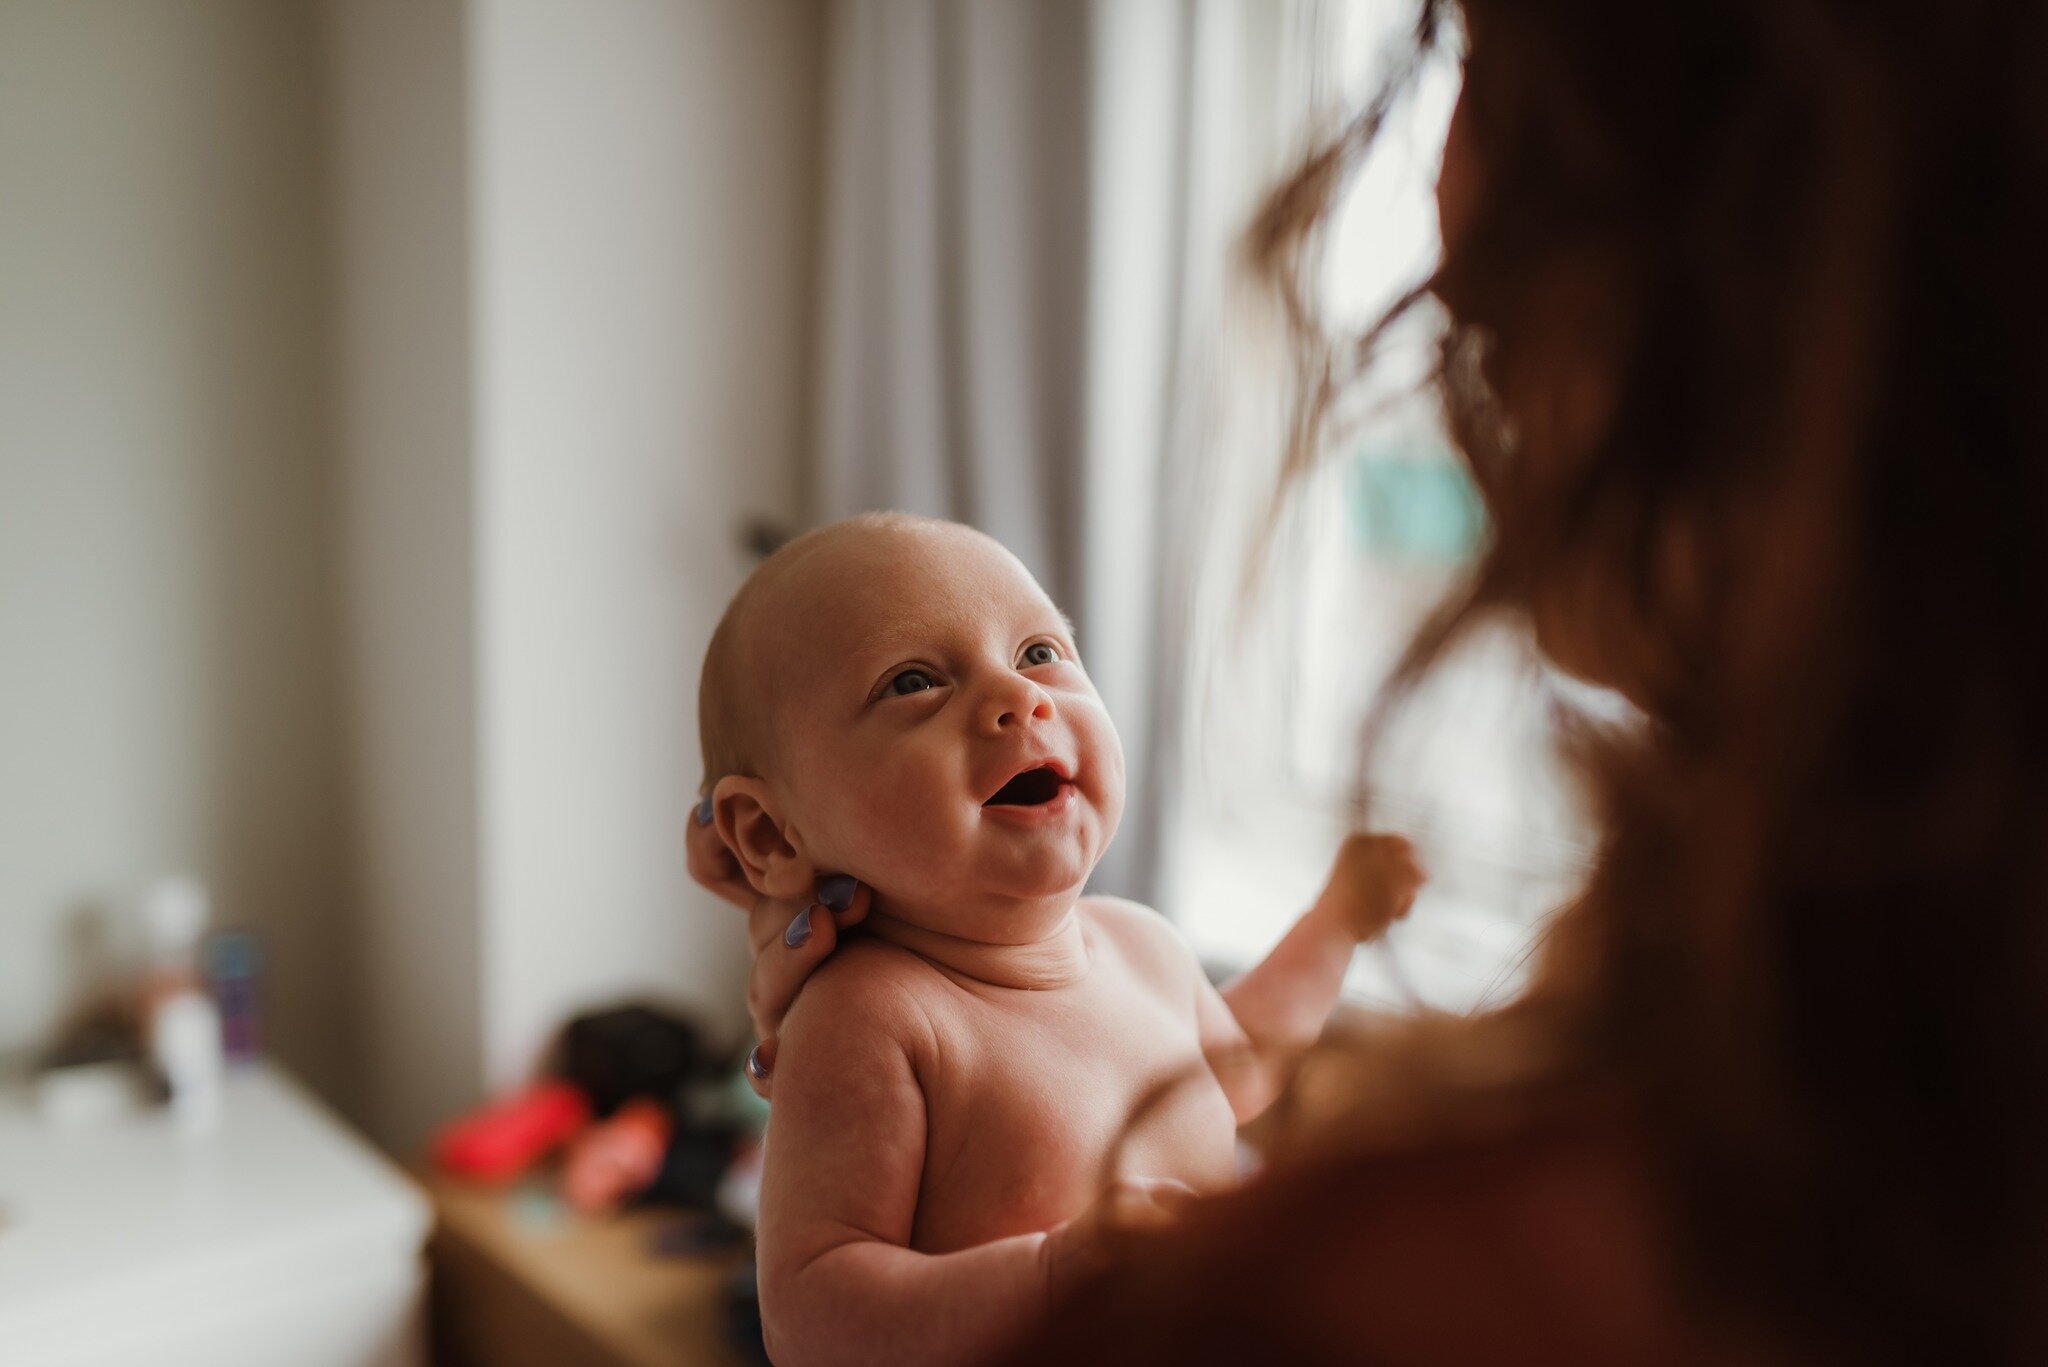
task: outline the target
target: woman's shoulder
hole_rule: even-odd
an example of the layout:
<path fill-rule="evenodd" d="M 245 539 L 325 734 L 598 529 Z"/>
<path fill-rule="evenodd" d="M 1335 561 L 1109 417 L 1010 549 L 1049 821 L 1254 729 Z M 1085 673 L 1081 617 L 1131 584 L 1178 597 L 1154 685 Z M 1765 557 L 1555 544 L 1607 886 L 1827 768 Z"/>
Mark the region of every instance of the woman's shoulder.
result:
<path fill-rule="evenodd" d="M 1672 1356 L 1650 1186 L 1623 1131 L 1596 1119 L 1543 1117 L 1486 1135 L 1333 1156 L 1272 1172 L 1243 1190 L 1200 1207 L 1170 1235 L 1133 1248 L 1131 1257 L 1053 1316 L 1033 1360 L 1055 1351 L 1083 1362 L 1113 1359 L 1090 1348 L 1095 1331 L 1182 1342 L 1195 1362 L 1280 1352 L 1293 1361 L 1624 1363 L 1667 1360 Z"/>

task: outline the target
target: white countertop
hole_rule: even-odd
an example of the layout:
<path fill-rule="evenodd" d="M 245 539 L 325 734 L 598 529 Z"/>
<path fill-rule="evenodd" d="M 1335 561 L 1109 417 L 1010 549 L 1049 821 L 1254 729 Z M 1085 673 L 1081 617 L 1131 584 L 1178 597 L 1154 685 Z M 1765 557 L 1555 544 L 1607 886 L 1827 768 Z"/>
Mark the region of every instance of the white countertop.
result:
<path fill-rule="evenodd" d="M 0 1362 L 87 1360 L 75 1351 L 82 1342 L 152 1336 L 199 1316 L 219 1330 L 238 1314 L 237 1305 L 314 1303 L 334 1291 L 416 1277 L 431 1210 L 413 1184 L 278 1069 L 258 1063 L 230 1071 L 219 1128 L 204 1136 L 182 1135 L 163 1110 L 93 1128 L 59 1129 L 46 1124 L 19 1085 L 0 1091 Z"/>

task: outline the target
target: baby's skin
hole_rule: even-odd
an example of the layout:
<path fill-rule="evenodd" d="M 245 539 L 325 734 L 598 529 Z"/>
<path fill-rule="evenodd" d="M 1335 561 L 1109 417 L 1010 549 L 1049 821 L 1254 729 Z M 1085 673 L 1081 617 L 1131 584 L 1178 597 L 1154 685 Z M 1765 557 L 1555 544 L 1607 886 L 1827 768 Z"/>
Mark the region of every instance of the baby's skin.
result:
<path fill-rule="evenodd" d="M 958 1363 L 998 1349 L 1101 1257 L 1101 1233 L 1233 1182 L 1235 1131 L 1276 1095 L 1288 1064 L 1321 1033 L 1354 947 L 1406 911 L 1421 876 L 1400 839 L 1353 836 L 1324 894 L 1263 962 L 1220 992 L 1208 983 L 1185 942 L 1152 910 L 1080 891 L 1115 831 L 1125 798 L 1122 749 L 1060 613 L 1020 563 L 992 539 L 953 524 L 889 515 L 836 524 L 791 543 L 760 568 L 729 609 L 707 657 L 702 713 L 716 827 L 750 883 L 766 897 L 805 897 L 820 873 L 851 872 L 873 891 L 865 926 L 813 974 L 783 1020 L 761 1188 L 758 1247 L 763 1330 L 777 1363 Z"/>

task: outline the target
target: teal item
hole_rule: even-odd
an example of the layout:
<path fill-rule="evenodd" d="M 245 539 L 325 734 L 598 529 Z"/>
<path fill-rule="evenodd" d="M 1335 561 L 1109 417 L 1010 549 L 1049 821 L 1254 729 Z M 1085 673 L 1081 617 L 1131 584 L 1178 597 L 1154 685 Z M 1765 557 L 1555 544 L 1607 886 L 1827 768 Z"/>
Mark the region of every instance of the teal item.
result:
<path fill-rule="evenodd" d="M 747 1130 L 757 1134 L 765 1129 L 770 1105 L 754 1092 L 742 1068 L 734 1069 L 726 1081 L 726 1100 L 734 1119 Z"/>
<path fill-rule="evenodd" d="M 1360 449 L 1352 458 L 1349 484 L 1352 535 L 1359 550 L 1378 557 L 1449 568 L 1469 563 L 1479 553 L 1485 534 L 1485 514 L 1478 492 L 1453 454 L 1441 448 L 1412 445 Z"/>
<path fill-rule="evenodd" d="M 544 1236 L 560 1232 L 567 1225 L 567 1213 L 561 1199 L 542 1182 L 530 1180 L 519 1184 L 510 1194 L 509 1205 L 512 1221 L 529 1234 Z"/>

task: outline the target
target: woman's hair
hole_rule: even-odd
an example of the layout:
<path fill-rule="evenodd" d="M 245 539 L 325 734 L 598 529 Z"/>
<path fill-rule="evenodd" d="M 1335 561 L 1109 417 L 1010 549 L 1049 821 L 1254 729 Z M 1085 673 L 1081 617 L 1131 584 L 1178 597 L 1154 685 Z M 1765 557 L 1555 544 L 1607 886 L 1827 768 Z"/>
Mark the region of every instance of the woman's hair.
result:
<path fill-rule="evenodd" d="M 1938 7 L 1854 0 L 1466 1 L 1459 15 L 1430 0 L 1414 34 L 1418 51 L 1469 34 L 1457 150 L 1471 174 L 1429 293 L 1449 315 L 1438 378 L 1449 426 L 1489 509 L 1491 541 L 1470 592 L 1422 634 L 1403 677 L 1410 682 L 1479 613 L 1523 614 L 1553 659 L 1629 693 L 1651 720 L 1638 733 L 1581 747 L 1602 822 L 1598 867 L 1516 1019 L 1551 1023 L 1563 1043 L 1533 1080 L 1596 1077 L 1626 1104 L 1656 1172 L 1694 1309 L 1813 1360 L 1984 1362 L 2048 1356 L 2048 705 L 2048 5 L 1971 0 Z M 1369 362 L 1373 338 L 1330 337 L 1319 325 L 1308 272 L 1337 195 L 1378 129 L 1384 97 L 1274 194 L 1252 230 L 1253 259 L 1289 299 L 1303 384 L 1294 471 L 1320 452 L 1318 418 Z"/>

